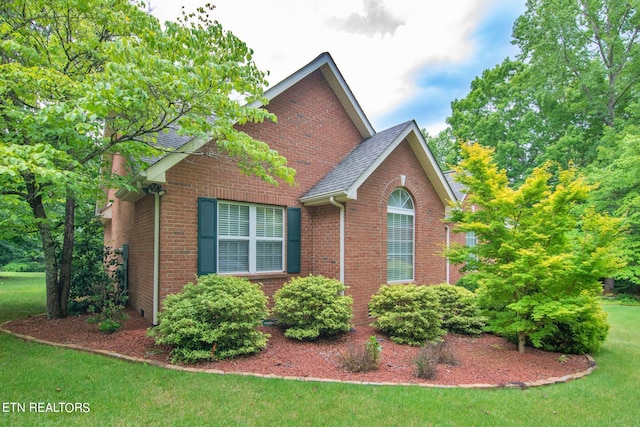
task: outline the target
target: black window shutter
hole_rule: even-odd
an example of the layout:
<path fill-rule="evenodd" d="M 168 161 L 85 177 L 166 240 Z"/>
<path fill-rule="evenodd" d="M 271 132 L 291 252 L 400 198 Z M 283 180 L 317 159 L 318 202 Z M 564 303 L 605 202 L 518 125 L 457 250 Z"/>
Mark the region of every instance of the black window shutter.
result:
<path fill-rule="evenodd" d="M 217 261 L 217 200 L 208 198 L 198 198 L 198 276 L 203 275 L 216 273 Z"/>
<path fill-rule="evenodd" d="M 287 273 L 293 274 L 294 273 L 300 273 L 301 269 L 301 208 L 287 208 Z"/>

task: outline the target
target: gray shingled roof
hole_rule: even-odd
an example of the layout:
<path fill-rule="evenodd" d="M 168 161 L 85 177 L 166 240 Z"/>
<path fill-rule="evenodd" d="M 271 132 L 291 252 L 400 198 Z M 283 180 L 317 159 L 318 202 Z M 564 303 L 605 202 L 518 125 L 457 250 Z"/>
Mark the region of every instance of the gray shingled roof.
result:
<path fill-rule="evenodd" d="M 455 179 L 456 172 L 451 170 L 443 173 L 446 179 L 454 193 L 455 196 L 458 201 L 462 201 L 466 195 L 464 185 L 457 182 Z"/>
<path fill-rule="evenodd" d="M 156 145 L 162 148 L 173 150 L 177 150 L 193 138 L 192 137 L 183 135 L 178 135 L 175 128 L 169 128 L 169 132 L 159 132 L 157 136 L 157 140 Z M 167 155 L 169 153 L 154 157 L 146 157 L 141 160 L 150 165 L 154 164 Z"/>
<path fill-rule="evenodd" d="M 332 170 L 302 198 L 311 197 L 334 193 L 349 189 L 356 181 L 379 157 L 398 137 L 413 122 L 409 121 L 377 133 L 371 137 L 364 140 L 354 149 Z"/>

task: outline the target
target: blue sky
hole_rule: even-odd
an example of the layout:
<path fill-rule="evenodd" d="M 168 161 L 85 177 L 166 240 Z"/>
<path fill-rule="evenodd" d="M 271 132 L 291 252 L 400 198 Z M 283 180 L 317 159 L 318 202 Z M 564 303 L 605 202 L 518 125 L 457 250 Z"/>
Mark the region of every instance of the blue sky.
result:
<path fill-rule="evenodd" d="M 516 54 L 518 49 L 510 44 L 513 22 L 525 9 L 525 0 L 451 0 L 445 1 L 417 0 L 213 0 L 216 7 L 213 17 L 255 51 L 254 59 L 260 69 L 270 72 L 269 83 L 276 84 L 326 50 L 330 53 L 376 130 L 380 131 L 406 120 L 414 119 L 433 135 L 446 127 L 445 120 L 450 114 L 450 101 L 462 98 L 468 93 L 471 81 L 485 70 Z M 179 16 L 181 3 L 188 12 L 212 0 L 151 0 L 152 13 L 162 21 L 173 20 Z"/>

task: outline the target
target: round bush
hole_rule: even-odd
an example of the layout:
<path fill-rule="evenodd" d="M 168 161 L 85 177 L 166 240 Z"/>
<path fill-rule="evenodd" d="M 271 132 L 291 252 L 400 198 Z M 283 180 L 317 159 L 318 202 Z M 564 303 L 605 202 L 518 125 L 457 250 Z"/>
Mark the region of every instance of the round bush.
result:
<path fill-rule="evenodd" d="M 435 293 L 439 301 L 442 318 L 442 327 L 449 332 L 470 335 L 481 335 L 486 324 L 486 318 L 480 315 L 478 307 L 476 303 L 476 297 L 474 293 L 462 287 L 448 284 L 442 284 L 429 287 L 430 291 Z"/>
<path fill-rule="evenodd" d="M 546 322 L 549 326 L 540 331 L 541 336 L 538 340 L 536 334 L 532 334 L 532 339 L 534 346 L 550 351 L 573 354 L 582 354 L 597 351 L 605 340 L 609 329 L 606 313 L 595 297 L 583 297 L 584 302 L 569 315 L 554 314 L 551 320 Z"/>
<path fill-rule="evenodd" d="M 248 354 L 256 353 L 265 348 L 269 335 L 259 332 L 257 328 L 268 314 L 267 299 L 260 286 L 242 278 L 226 276 L 210 275 L 199 277 L 197 285 L 187 284 L 181 293 L 167 296 L 164 302 L 164 310 L 159 316 L 159 325 L 150 332 L 157 344 L 167 344 L 172 346 L 172 361 L 191 363 L 202 360 L 223 359 Z"/>
<path fill-rule="evenodd" d="M 314 340 L 320 337 L 335 335 L 348 331 L 350 327 L 353 299 L 349 296 L 343 295 L 346 288 L 343 283 L 338 280 L 324 277 L 311 275 L 292 279 L 274 294 L 274 311 L 278 317 L 278 321 L 285 329 L 285 337 L 301 340 Z"/>
<path fill-rule="evenodd" d="M 378 292 L 372 298 L 369 304 L 370 314 L 377 319 L 370 325 L 389 335 L 390 339 L 396 343 L 417 346 L 423 345 L 427 342 L 438 342 L 446 332 L 441 328 L 442 318 L 439 301 L 435 293 L 431 291 L 429 286 L 421 286 L 410 284 L 396 284 L 394 285 L 383 285 Z"/>

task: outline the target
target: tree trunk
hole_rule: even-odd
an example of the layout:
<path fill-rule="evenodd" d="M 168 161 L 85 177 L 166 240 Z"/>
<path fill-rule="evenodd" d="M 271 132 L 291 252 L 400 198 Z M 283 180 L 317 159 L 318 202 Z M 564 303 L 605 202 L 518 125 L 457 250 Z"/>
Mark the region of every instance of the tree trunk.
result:
<path fill-rule="evenodd" d="M 58 264 L 57 245 L 52 233 L 47 217 L 41 194 L 42 190 L 31 173 L 23 174 L 27 190 L 27 201 L 36 220 L 43 247 L 46 278 L 46 301 L 48 318 L 55 319 L 66 317 L 67 313 L 67 306 L 70 288 L 72 262 L 74 231 L 75 199 L 69 194 L 66 200 L 63 245 L 61 264 Z"/>
<path fill-rule="evenodd" d="M 608 294 L 612 294 L 614 292 L 615 280 L 614 278 L 606 278 L 604 284 L 604 293 Z"/>
<path fill-rule="evenodd" d="M 66 317 L 71 282 L 75 225 L 75 199 L 72 193 L 68 192 L 66 200 L 63 245 L 60 266 L 60 270 L 58 288 L 61 294 L 59 294 L 62 317 Z"/>
<path fill-rule="evenodd" d="M 525 353 L 525 349 L 526 335 L 524 332 L 519 332 L 518 335 L 518 349 L 519 353 Z"/>

